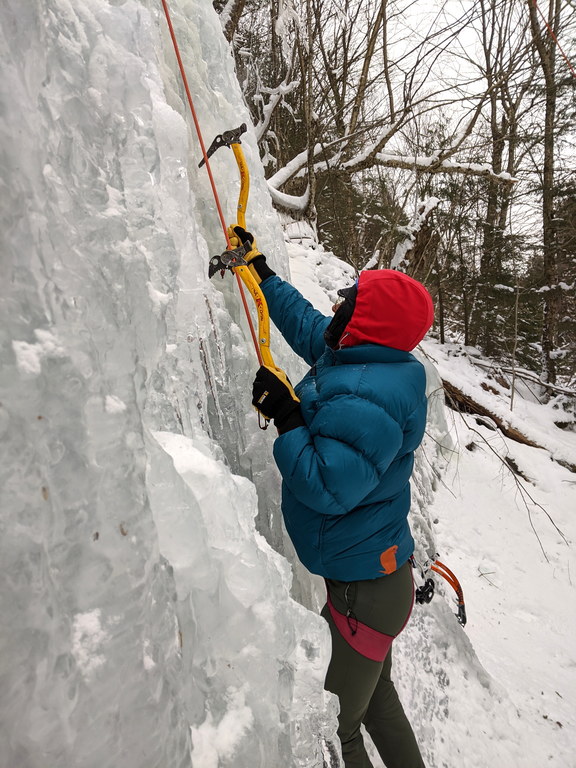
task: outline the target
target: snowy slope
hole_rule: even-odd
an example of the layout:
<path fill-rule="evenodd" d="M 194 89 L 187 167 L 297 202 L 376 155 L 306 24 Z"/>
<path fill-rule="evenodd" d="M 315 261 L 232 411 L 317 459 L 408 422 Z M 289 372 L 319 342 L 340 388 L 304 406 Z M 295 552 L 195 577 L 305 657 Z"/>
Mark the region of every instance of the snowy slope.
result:
<path fill-rule="evenodd" d="M 519 736 L 527 754 L 522 765 L 576 766 L 576 599 L 574 542 L 576 538 L 576 475 L 557 461 L 576 466 L 576 434 L 554 426 L 562 412 L 516 396 L 513 413 L 509 411 L 509 391 L 497 396 L 484 390 L 482 383 L 498 391 L 498 384 L 459 353 L 426 343 L 425 350 L 438 361 L 438 369 L 457 385 L 543 447 L 532 448 L 506 438 L 476 418 L 451 412 L 451 426 L 459 453 L 447 464 L 431 512 L 438 520 L 436 527 L 437 541 L 465 583 L 471 618 L 466 630 L 484 667 L 506 690 L 517 709 L 520 722 Z M 517 472 L 512 472 L 504 462 L 510 462 Z M 542 749 L 540 763 L 533 757 Z"/>
<path fill-rule="evenodd" d="M 322 587 L 294 561 L 279 515 L 279 476 L 271 461 L 272 431 L 261 433 L 249 403 L 251 378 L 257 365 L 234 281 L 207 278 L 207 259 L 222 248 L 222 234 L 189 119 L 160 4 L 151 0 L 39 0 L 31 5 L 7 0 L 0 7 L 0 180 L 4 205 L 0 210 L 0 612 L 0 768 L 182 768 L 322 766 L 322 740 L 334 737 L 336 703 L 321 690 L 328 651 L 328 631 L 317 614 Z M 537 525 L 550 562 L 546 562 L 500 463 L 486 449 L 451 451 L 470 442 L 467 426 L 447 424 L 435 370 L 430 366 L 430 435 L 420 453 L 415 474 L 413 521 L 421 558 L 437 549 L 464 581 L 470 626 L 464 632 L 455 621 L 449 591 L 418 611 L 396 650 L 399 686 L 431 768 L 435 766 L 573 766 L 573 594 L 568 567 L 570 552 L 538 512 Z M 211 0 L 171 0 L 173 18 L 206 141 L 248 119 Z M 293 280 L 327 313 L 336 288 L 352 279 L 350 269 L 329 255 L 286 243 L 271 205 L 253 136 L 243 143 L 253 177 L 248 216 L 274 269 Z M 509 448 L 535 484 L 532 492 L 573 539 L 574 477 L 532 449 Z M 239 182 L 231 153 L 222 149 L 212 163 L 224 210 L 233 216 Z M 296 379 L 304 369 L 274 332 L 274 357 Z M 570 433 L 549 449 L 572 455 Z M 426 346 L 441 368 L 445 352 Z M 511 579 L 521 565 L 526 583 Z M 478 565 L 495 573 L 478 576 Z"/>

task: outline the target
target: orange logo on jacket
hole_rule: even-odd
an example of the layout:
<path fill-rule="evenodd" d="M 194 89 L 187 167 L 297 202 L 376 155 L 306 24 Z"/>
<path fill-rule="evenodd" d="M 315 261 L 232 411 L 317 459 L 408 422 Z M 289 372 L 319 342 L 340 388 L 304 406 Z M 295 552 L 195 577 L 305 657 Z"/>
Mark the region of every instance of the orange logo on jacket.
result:
<path fill-rule="evenodd" d="M 388 575 L 395 571 L 397 567 L 396 560 L 396 553 L 398 549 L 398 545 L 393 545 L 380 554 L 380 562 L 382 566 L 383 570 L 381 572 Z"/>

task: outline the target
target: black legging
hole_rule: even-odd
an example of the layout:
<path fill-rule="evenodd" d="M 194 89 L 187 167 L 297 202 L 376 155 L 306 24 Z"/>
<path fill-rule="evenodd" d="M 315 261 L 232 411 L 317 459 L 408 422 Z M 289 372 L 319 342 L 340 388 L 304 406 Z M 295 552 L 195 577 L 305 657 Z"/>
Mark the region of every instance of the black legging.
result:
<path fill-rule="evenodd" d="M 424 768 L 424 764 L 410 724 L 407 719 L 390 676 L 392 660 L 390 650 L 384 662 L 375 662 L 359 654 L 341 637 L 325 605 L 322 614 L 329 624 L 332 637 L 332 654 L 324 687 L 339 696 L 340 708 L 338 733 L 342 746 L 342 752 L 346 768 L 373 768 L 365 749 L 360 728 L 364 724 L 387 768 Z M 395 636 L 401 631 L 411 610 L 413 598 L 412 567 L 407 562 L 396 572 L 375 580 L 351 582 L 327 581 L 331 599 L 336 609 L 345 614 L 350 607 L 358 620 L 383 633 Z"/>

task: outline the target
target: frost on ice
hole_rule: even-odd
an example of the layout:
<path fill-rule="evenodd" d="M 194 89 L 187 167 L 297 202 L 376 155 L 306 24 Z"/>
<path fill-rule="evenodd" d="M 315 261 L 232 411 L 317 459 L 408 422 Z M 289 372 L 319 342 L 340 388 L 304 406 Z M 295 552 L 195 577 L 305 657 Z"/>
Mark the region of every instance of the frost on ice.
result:
<path fill-rule="evenodd" d="M 228 707 L 219 721 L 215 723 L 212 715 L 209 711 L 203 724 L 197 728 L 192 727 L 193 759 L 199 762 L 206 768 L 217 768 L 224 761 L 231 760 L 240 742 L 253 725 L 254 719 L 252 711 L 246 706 L 242 690 L 227 689 L 226 694 L 226 699 Z"/>
<path fill-rule="evenodd" d="M 34 335 L 37 340 L 33 343 L 29 343 L 25 341 L 12 340 L 12 346 L 18 368 L 22 375 L 38 376 L 41 372 L 42 362 L 44 358 L 53 357 L 63 357 L 65 353 L 62 347 L 55 336 L 50 331 L 39 329 L 34 329 Z"/>
<path fill-rule="evenodd" d="M 108 637 L 101 625 L 101 610 L 96 610 L 76 615 L 73 620 L 72 654 L 85 679 L 89 681 L 96 670 L 105 663 L 105 643 Z"/>

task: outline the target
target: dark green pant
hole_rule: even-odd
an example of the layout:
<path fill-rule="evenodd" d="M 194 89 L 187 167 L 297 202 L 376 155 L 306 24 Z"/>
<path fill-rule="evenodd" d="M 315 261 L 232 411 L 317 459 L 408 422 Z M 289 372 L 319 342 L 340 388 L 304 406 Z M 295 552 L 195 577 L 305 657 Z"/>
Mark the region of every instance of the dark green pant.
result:
<path fill-rule="evenodd" d="M 338 735 L 346 768 L 373 768 L 365 749 L 360 729 L 363 723 L 387 768 L 424 768 L 424 764 L 410 724 L 406 717 L 390 675 L 392 660 L 390 650 L 384 662 L 375 662 L 359 654 L 342 638 L 325 605 L 322 614 L 329 624 L 332 637 L 332 654 L 324 687 L 339 697 L 340 707 Z M 345 614 L 349 607 L 358 620 L 383 633 L 395 636 L 400 632 L 410 612 L 413 596 L 412 569 L 408 562 L 395 572 L 376 580 L 350 582 L 326 581 L 335 609 Z"/>

